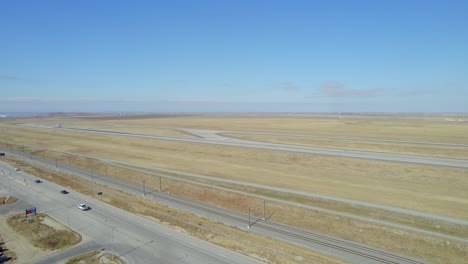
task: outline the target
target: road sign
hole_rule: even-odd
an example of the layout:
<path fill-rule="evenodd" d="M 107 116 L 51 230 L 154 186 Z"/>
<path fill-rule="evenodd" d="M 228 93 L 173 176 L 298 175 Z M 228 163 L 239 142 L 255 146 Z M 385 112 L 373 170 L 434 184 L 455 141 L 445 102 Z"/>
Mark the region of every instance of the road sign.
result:
<path fill-rule="evenodd" d="M 26 216 L 29 214 L 33 214 L 34 213 L 35 215 L 36 211 L 36 207 L 32 207 L 34 208 L 30 208 L 25 210 L 26 214 Z"/>

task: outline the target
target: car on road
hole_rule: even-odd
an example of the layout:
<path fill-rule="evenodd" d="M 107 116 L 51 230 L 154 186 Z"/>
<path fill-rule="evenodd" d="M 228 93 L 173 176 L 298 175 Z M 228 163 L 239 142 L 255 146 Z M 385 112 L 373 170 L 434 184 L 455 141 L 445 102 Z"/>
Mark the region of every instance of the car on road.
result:
<path fill-rule="evenodd" d="M 37 179 L 33 182 L 37 183 L 41 183 L 42 181 L 38 179 Z"/>
<path fill-rule="evenodd" d="M 80 210 L 85 211 L 89 210 L 90 209 L 87 205 L 83 204 L 79 204 L 78 207 Z"/>
<path fill-rule="evenodd" d="M 14 168 L 14 171 L 20 171 L 20 169 L 18 168 Z"/>
<path fill-rule="evenodd" d="M 61 190 L 60 193 L 64 194 L 68 194 L 69 192 L 66 190 Z"/>

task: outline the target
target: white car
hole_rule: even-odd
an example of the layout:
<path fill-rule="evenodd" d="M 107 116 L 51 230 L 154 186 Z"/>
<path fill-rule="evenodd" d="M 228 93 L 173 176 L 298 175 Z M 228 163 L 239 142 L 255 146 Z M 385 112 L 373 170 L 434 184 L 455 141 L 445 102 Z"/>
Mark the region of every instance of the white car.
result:
<path fill-rule="evenodd" d="M 14 171 L 20 171 L 20 169 L 18 168 L 14 168 Z"/>
<path fill-rule="evenodd" d="M 79 203 L 78 208 L 83 211 L 89 210 L 89 207 L 84 204 L 80 204 Z"/>

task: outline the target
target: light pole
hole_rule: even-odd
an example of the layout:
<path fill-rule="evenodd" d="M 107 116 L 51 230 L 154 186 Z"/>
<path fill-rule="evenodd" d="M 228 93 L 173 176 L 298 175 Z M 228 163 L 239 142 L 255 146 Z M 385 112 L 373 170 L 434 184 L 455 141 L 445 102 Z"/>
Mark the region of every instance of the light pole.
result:
<path fill-rule="evenodd" d="M 266 220 L 265 212 L 266 202 L 267 201 L 263 200 L 263 220 Z"/>
<path fill-rule="evenodd" d="M 251 216 L 250 217 L 251 212 L 251 209 L 249 205 L 248 210 L 248 229 L 250 229 L 251 225 L 251 220 L 250 222 Z"/>
<path fill-rule="evenodd" d="M 112 243 L 111 241 L 112 245 L 112 261 L 114 258 L 114 229 L 117 227 L 112 227 Z"/>

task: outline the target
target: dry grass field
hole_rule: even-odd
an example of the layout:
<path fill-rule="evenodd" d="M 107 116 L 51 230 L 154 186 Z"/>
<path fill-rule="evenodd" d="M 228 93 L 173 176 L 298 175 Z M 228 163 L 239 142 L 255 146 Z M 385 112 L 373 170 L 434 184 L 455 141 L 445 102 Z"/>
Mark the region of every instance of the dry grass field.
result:
<path fill-rule="evenodd" d="M 468 143 L 468 122 L 449 122 L 455 117 L 449 116 L 359 116 L 344 116 L 341 120 L 338 116 L 322 115 L 295 115 L 203 115 L 144 118 L 135 119 L 129 118 L 124 119 L 112 118 L 93 119 L 84 117 L 61 119 L 57 119 L 57 123 L 61 121 L 79 124 L 123 125 L 191 128 L 248 131 L 268 132 L 333 136 L 342 136 L 370 138 L 430 141 L 439 142 Z M 20 121 L 26 123 L 30 122 L 35 123 L 37 119 Z"/>
<path fill-rule="evenodd" d="M 358 159 L 333 157 L 276 151 L 169 141 L 128 137 L 26 127 L 6 124 L 2 124 L 0 128 L 7 128 L 2 132 L 2 140 L 73 152 L 105 157 L 113 159 L 214 176 L 289 188 L 390 205 L 468 219 L 468 211 L 464 209 L 468 204 L 468 170 L 412 164 L 406 164 Z M 150 124 L 173 121 L 184 125 L 195 126 L 197 118 L 193 117 L 179 117 L 159 119 L 125 120 L 126 123 L 141 123 Z M 279 124 L 292 120 L 279 118 Z M 183 118 L 192 120 L 190 122 L 180 122 Z M 200 121 L 202 125 L 206 117 L 202 116 Z M 220 118 L 219 123 L 227 122 Z M 426 133 L 435 136 L 434 132 Z M 260 118 L 257 122 L 264 122 Z M 216 126 L 212 119 L 212 126 Z"/>
<path fill-rule="evenodd" d="M 137 116 L 133 118 L 129 116 L 69 116 L 63 117 L 20 119 L 12 121 L 16 123 L 59 124 L 73 126 L 77 125 L 90 126 L 112 126 L 116 125 L 156 127 L 170 127 L 245 131 L 268 132 L 333 136 L 341 136 L 384 139 L 411 140 L 458 143 L 468 143 L 468 122 L 452 122 L 447 120 L 462 118 L 468 119 L 466 116 L 455 116 L 451 115 L 441 116 L 406 115 L 402 116 L 375 116 L 353 115 L 340 118 L 336 115 L 287 114 L 279 115 L 268 114 L 260 115 L 226 115 L 202 115 L 146 116 Z"/>
<path fill-rule="evenodd" d="M 68 127 L 77 128 L 83 128 L 114 131 L 129 133 L 134 133 L 154 135 L 163 136 L 187 137 L 194 137 L 187 132 L 180 131 L 173 129 L 155 128 L 143 126 L 138 127 L 118 126 L 96 126 L 96 124 L 92 125 L 75 124 Z"/>

